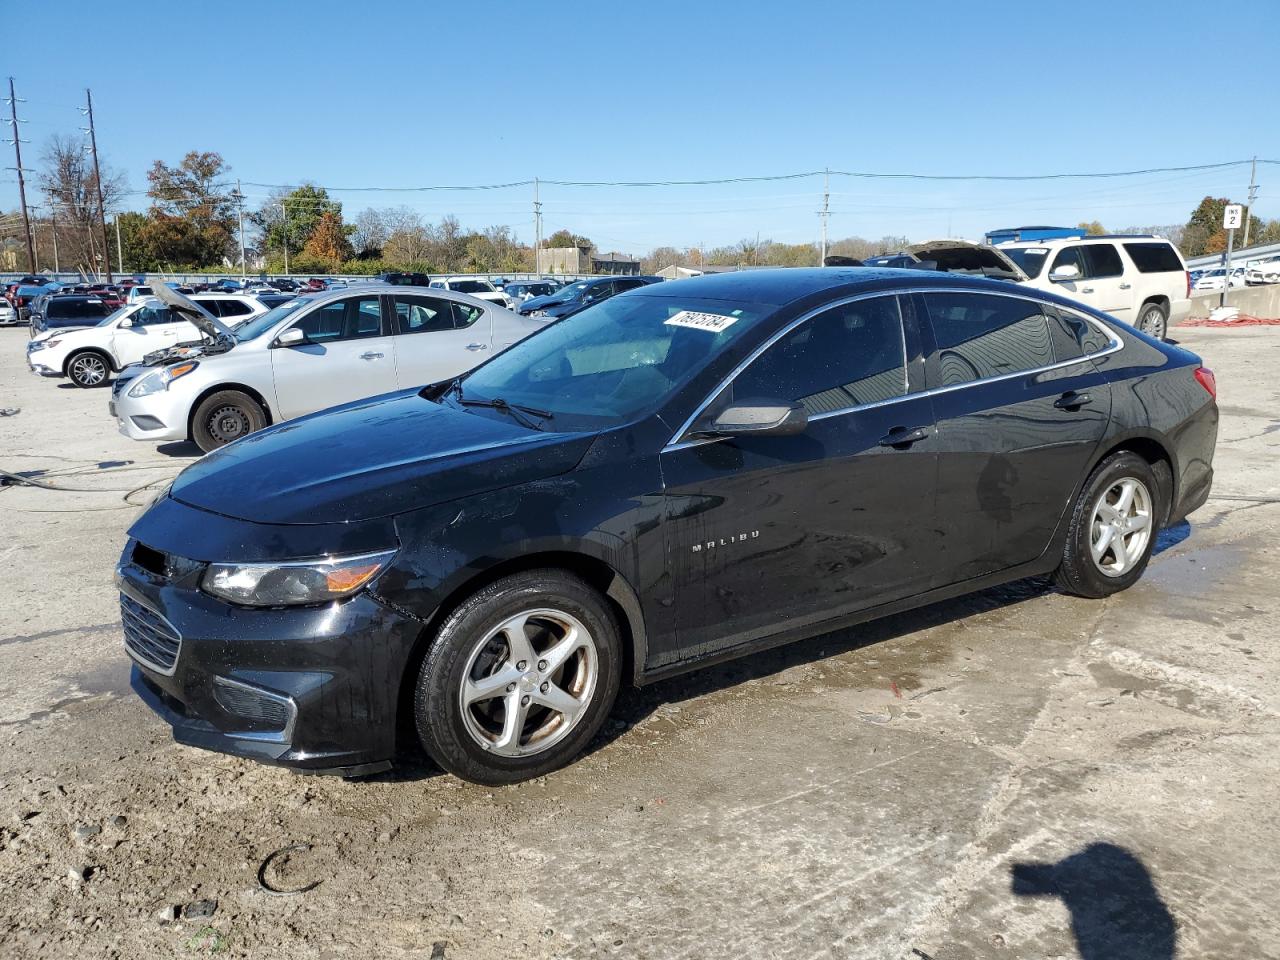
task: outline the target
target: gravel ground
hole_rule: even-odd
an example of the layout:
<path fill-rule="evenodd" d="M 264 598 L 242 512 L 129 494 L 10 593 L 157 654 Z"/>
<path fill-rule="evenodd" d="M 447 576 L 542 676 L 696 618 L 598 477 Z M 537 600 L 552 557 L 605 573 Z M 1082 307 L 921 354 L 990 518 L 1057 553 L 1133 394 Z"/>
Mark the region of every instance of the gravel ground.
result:
<path fill-rule="evenodd" d="M 165 481 L 196 455 L 188 444 L 157 449 L 120 438 L 105 413 L 106 394 L 34 379 L 24 371 L 25 332 L 0 329 L 0 410 L 0 468 L 91 492 L 0 487 L 0 555 L 5 581 L 0 610 L 0 957 L 648 957 L 727 958 L 1280 957 L 1280 914 L 1275 907 L 1280 837 L 1275 786 L 1280 754 L 1279 630 L 1280 436 L 1280 329 L 1174 331 L 1217 370 L 1223 414 L 1214 498 L 1185 526 L 1166 532 L 1146 577 L 1128 593 L 1098 603 L 1066 597 L 1030 580 L 625 694 L 605 733 L 579 763 L 546 779 L 499 790 L 467 785 L 419 763 L 365 782 L 307 777 L 173 745 L 165 729 L 129 692 L 111 572 L 143 487 Z"/>

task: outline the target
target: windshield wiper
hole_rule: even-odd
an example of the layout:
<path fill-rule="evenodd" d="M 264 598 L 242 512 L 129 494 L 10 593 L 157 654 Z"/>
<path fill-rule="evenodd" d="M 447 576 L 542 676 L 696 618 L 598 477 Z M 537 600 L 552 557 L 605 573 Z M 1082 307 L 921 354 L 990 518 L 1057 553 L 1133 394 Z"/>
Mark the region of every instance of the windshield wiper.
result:
<path fill-rule="evenodd" d="M 546 421 L 554 418 L 553 412 L 522 405 L 509 403 L 500 397 L 491 399 L 467 398 L 463 395 L 463 389 L 460 381 L 456 381 L 449 391 L 455 395 L 458 403 L 464 406 L 471 406 L 495 409 L 506 413 L 522 425 L 530 429 L 541 430 L 542 426 L 531 418 L 532 416 Z"/>

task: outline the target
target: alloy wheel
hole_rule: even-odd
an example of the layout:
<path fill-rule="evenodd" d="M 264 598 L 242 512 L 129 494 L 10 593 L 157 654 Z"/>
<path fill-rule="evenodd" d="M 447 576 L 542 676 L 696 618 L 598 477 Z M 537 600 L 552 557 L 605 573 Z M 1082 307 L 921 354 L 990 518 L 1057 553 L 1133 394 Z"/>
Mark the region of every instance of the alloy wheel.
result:
<path fill-rule="evenodd" d="M 1163 312 L 1157 307 L 1148 307 L 1140 319 L 1139 329 L 1159 339 L 1165 338 L 1166 322 Z"/>
<path fill-rule="evenodd" d="M 558 609 L 542 608 L 519 612 L 492 629 L 477 643 L 468 658 L 459 695 L 463 723 L 469 735 L 486 751 L 500 756 L 523 757 L 544 752 L 565 738 L 585 715 L 597 688 L 599 669 L 595 640 L 580 620 Z"/>
<path fill-rule="evenodd" d="M 1102 493 L 1095 505 L 1090 526 L 1090 551 L 1094 564 L 1101 573 L 1109 577 L 1121 577 L 1139 563 L 1144 555 L 1152 534 L 1152 498 L 1146 486 L 1136 478 L 1126 477 L 1116 481 Z"/>
<path fill-rule="evenodd" d="M 72 363 L 70 372 L 73 380 L 79 385 L 92 387 L 101 383 L 107 378 L 107 370 L 105 362 L 99 357 L 91 354 L 87 354 L 76 358 Z"/>

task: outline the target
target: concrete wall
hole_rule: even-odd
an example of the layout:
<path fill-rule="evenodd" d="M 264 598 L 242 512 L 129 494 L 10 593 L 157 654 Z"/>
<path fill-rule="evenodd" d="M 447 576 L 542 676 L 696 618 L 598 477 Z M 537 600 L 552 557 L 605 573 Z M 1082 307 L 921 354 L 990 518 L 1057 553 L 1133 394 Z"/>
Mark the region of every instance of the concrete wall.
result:
<path fill-rule="evenodd" d="M 1262 286 L 1236 288 L 1229 291 L 1227 295 L 1227 305 L 1239 308 L 1241 312 L 1258 318 L 1271 319 L 1280 318 L 1280 283 Z M 1218 307 L 1221 297 L 1221 292 L 1212 292 L 1193 297 L 1190 318 L 1207 318 L 1212 310 Z"/>

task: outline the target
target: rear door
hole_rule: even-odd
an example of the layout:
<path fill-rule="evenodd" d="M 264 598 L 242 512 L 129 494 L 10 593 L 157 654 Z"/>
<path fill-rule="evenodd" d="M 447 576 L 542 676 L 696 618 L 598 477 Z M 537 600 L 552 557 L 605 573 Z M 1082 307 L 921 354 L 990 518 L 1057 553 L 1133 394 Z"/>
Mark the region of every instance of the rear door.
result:
<path fill-rule="evenodd" d="M 1042 554 L 1106 428 L 1110 417 L 1111 390 L 1093 364 L 1075 330 L 1064 331 L 1062 316 L 1049 304 L 1015 294 L 938 291 L 917 295 L 929 320 L 926 330 L 926 376 L 937 420 L 939 573 L 932 586 L 940 587 L 1026 563 Z M 1068 312 L 1082 327 L 1079 337 L 1101 334 L 1083 316 Z"/>
<path fill-rule="evenodd" d="M 396 380 L 399 388 L 414 387 L 449 379 L 470 369 L 491 355 L 490 331 L 491 321 L 488 311 L 478 306 L 444 298 L 417 294 L 395 294 L 393 298 L 396 328 Z"/>
<path fill-rule="evenodd" d="M 673 576 L 682 655 L 711 653 L 788 629 L 811 625 L 919 591 L 930 581 L 937 550 L 934 510 L 936 467 L 931 401 L 926 395 L 908 395 L 908 366 L 920 371 L 915 336 L 905 337 L 897 296 L 885 295 L 828 307 L 788 331 L 753 360 L 706 408 L 711 413 L 737 398 L 801 401 L 811 418 L 803 434 L 778 437 L 744 437 L 674 442 L 660 455 L 667 498 L 664 523 Z M 920 439 L 889 446 L 885 439 L 913 432 Z"/>
<path fill-rule="evenodd" d="M 307 334 L 307 343 L 271 349 L 274 381 L 280 418 L 287 419 L 351 401 L 396 390 L 395 345 L 389 322 L 384 319 L 382 298 L 377 294 L 344 298 L 326 303 L 297 318 L 289 329 L 300 328 Z"/>

